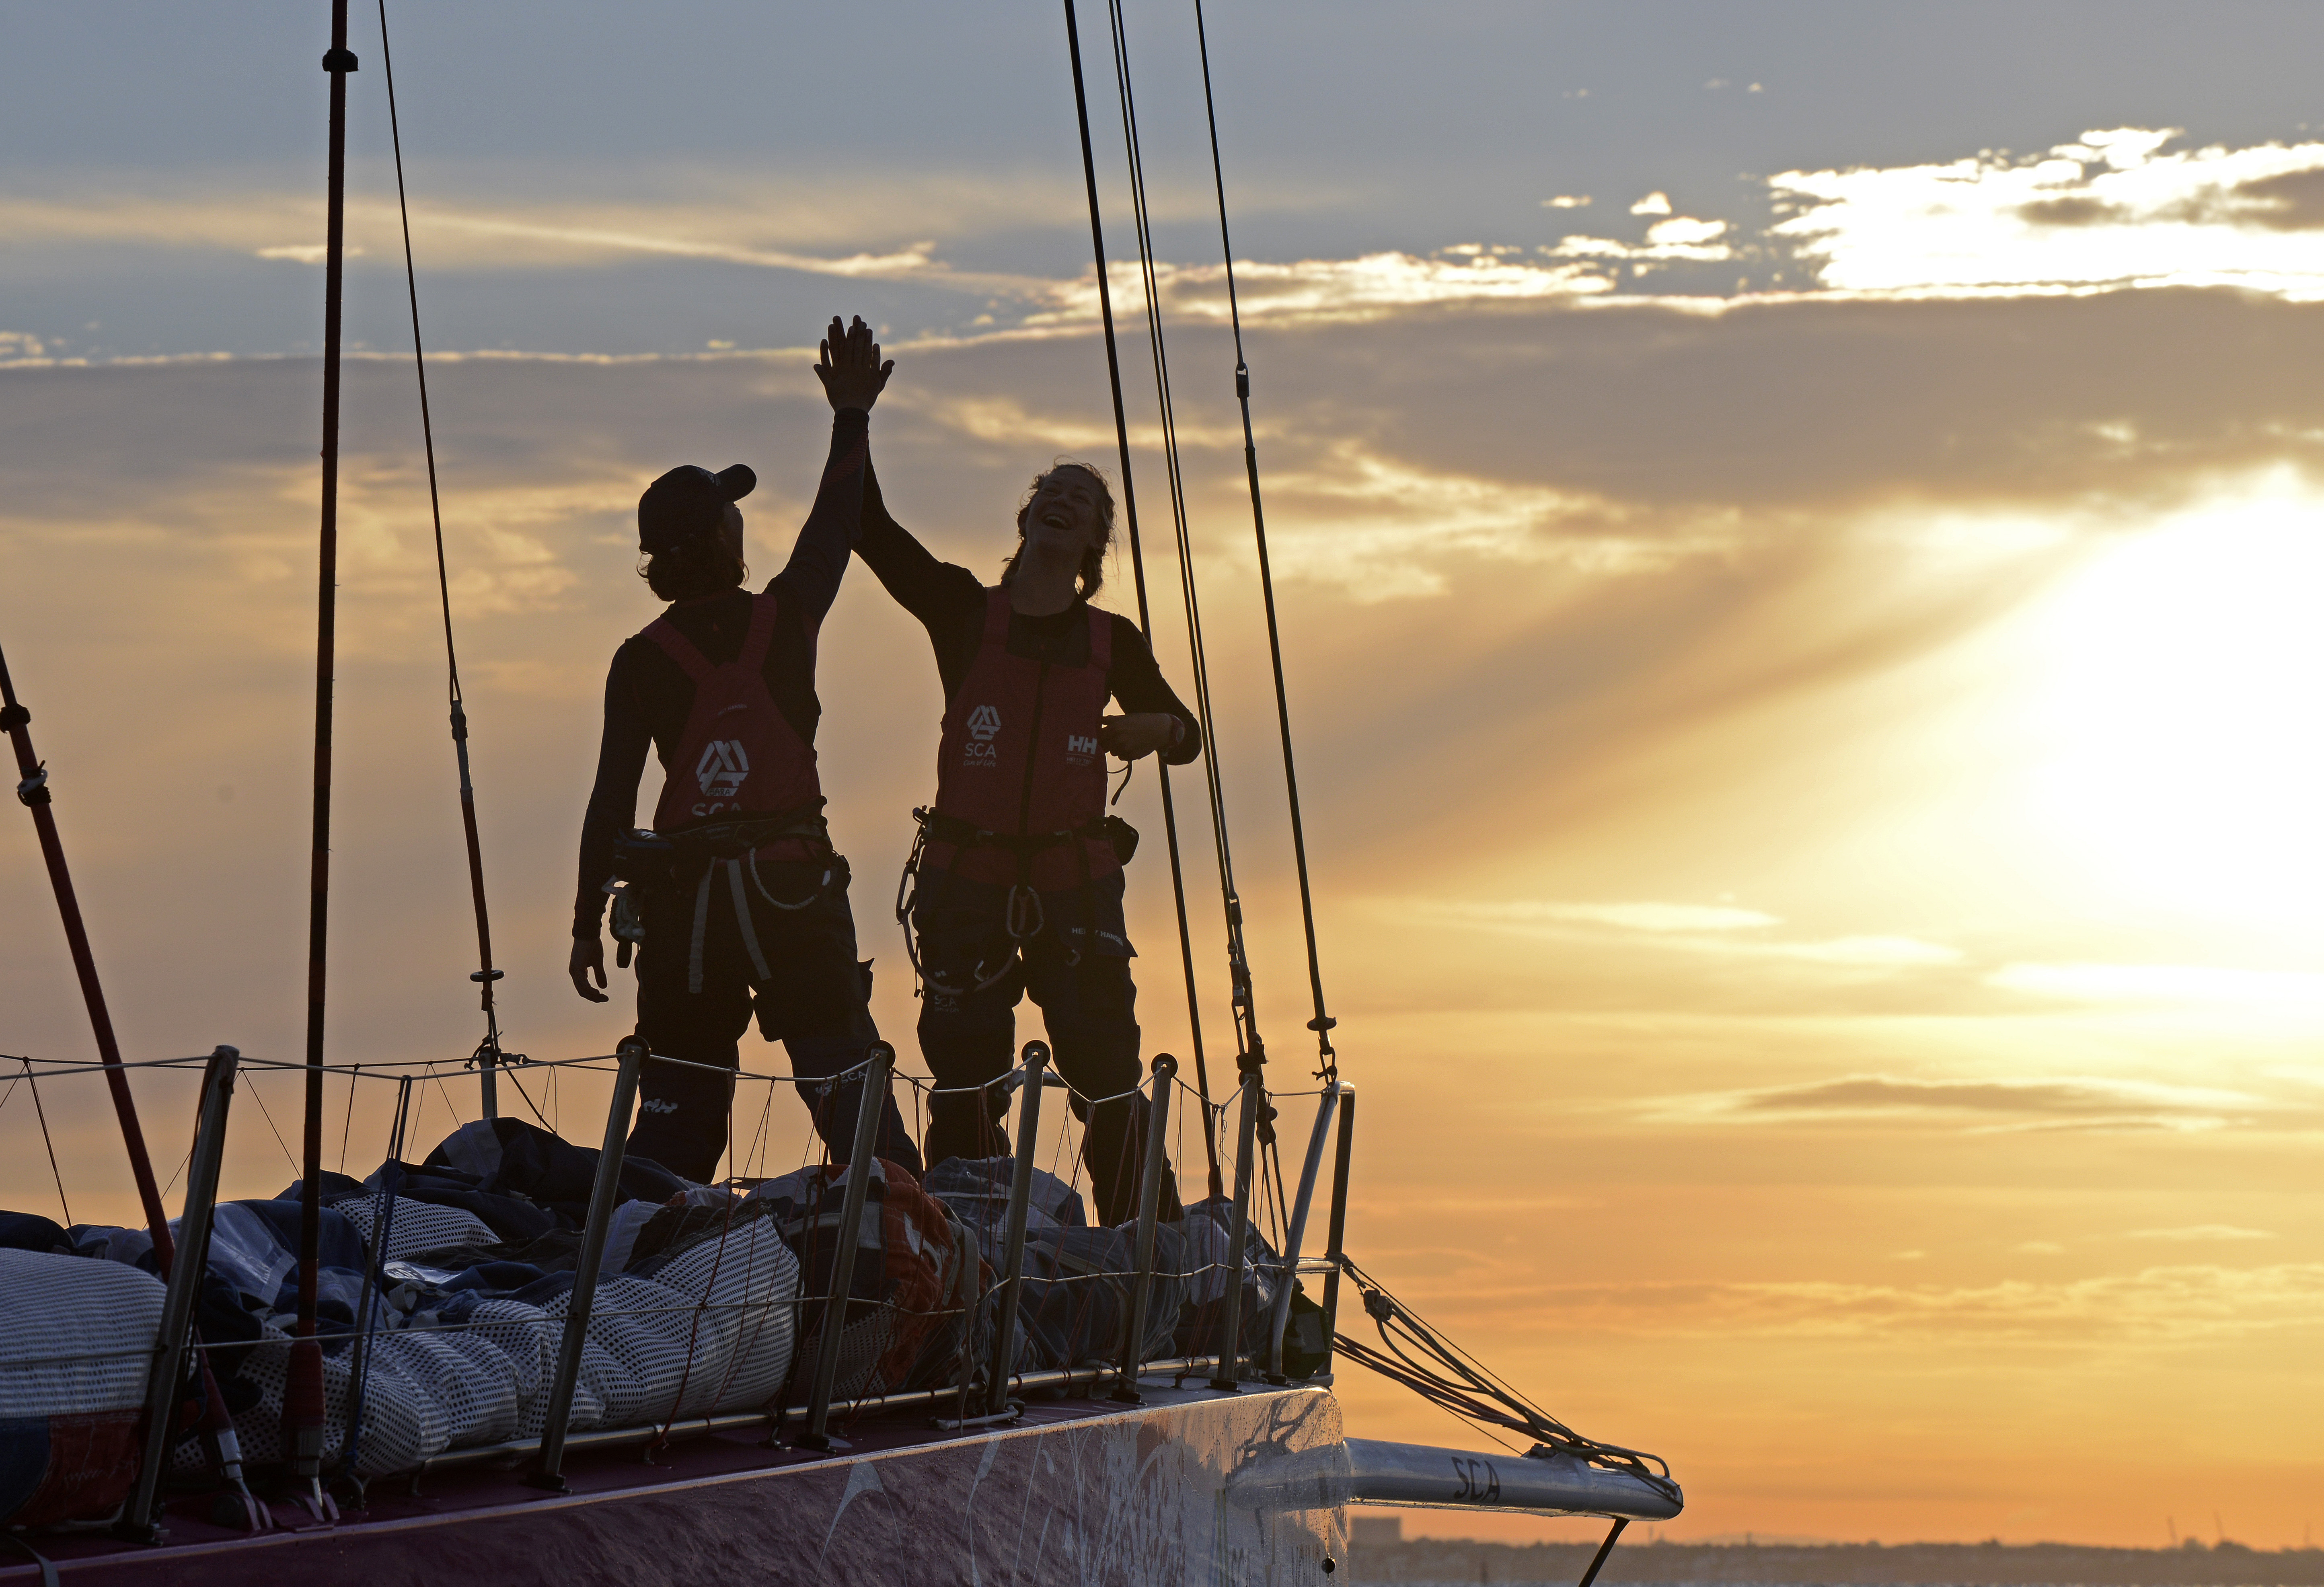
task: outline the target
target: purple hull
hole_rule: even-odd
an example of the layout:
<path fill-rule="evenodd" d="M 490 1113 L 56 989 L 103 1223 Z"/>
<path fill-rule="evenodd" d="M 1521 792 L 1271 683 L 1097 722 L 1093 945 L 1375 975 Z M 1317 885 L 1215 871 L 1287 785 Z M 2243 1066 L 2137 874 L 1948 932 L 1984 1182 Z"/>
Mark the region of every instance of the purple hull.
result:
<path fill-rule="evenodd" d="M 568 1462 L 569 1495 L 535 1493 L 514 1471 L 461 1470 L 429 1476 L 417 1497 L 392 1478 L 374 1485 L 367 1511 L 333 1528 L 247 1536 L 171 1509 L 165 1545 L 136 1550 L 94 1536 L 42 1542 L 68 1582 L 95 1587 L 452 1587 L 457 1583 L 612 1582 L 697 1587 L 788 1582 L 1033 1587 L 1037 1584 L 1319 1582 L 1344 1554 L 1344 1520 L 1320 1485 L 1267 1479 L 1330 1464 L 1343 1438 L 1339 1404 L 1326 1389 L 1176 1390 L 1149 1382 L 1144 1407 L 1120 1407 L 1102 1400 L 1037 1404 L 1016 1427 L 945 1435 L 906 1414 L 863 1421 L 846 1432 L 854 1447 L 835 1456 L 763 1447 L 762 1435 L 709 1436 L 670 1447 L 650 1467 L 632 1450 L 576 1456 Z M 0 1583 L 37 1581 L 31 1565 L 0 1566 Z M 1268 1491 L 1263 1509 L 1236 1496 Z"/>

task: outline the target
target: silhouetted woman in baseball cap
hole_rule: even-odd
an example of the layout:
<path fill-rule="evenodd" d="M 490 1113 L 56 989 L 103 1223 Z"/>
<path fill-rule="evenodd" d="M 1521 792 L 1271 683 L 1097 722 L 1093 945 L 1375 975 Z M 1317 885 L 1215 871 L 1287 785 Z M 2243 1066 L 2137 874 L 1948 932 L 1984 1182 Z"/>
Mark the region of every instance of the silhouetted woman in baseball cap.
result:
<path fill-rule="evenodd" d="M 837 593 L 857 530 L 868 458 L 869 412 L 891 371 L 860 318 L 847 329 L 835 318 L 816 370 L 835 412 L 832 445 L 816 501 L 786 567 L 757 595 L 746 591 L 740 500 L 757 482 L 748 466 L 675 468 L 651 483 L 638 503 L 641 576 L 669 609 L 617 650 L 607 679 L 601 756 L 581 839 L 570 974 L 581 997 L 606 1001 L 601 923 L 610 878 L 621 878 L 615 933 L 639 944 L 637 1033 L 658 1056 L 684 1062 L 645 1066 L 630 1149 L 694 1181 L 708 1181 L 726 1149 L 739 1038 L 754 1016 L 765 1038 L 784 1040 L 796 1075 L 831 1075 L 855 1066 L 876 1036 L 847 896 L 848 865 L 829 844 L 813 745 L 820 708 L 814 687 L 816 630 Z M 825 1093 L 804 1080 L 798 1087 L 835 1159 L 849 1156 L 860 1092 L 855 1084 Z M 666 773 L 649 842 L 629 833 L 649 743 Z M 917 1174 L 919 1156 L 890 1099 L 877 1151 Z"/>

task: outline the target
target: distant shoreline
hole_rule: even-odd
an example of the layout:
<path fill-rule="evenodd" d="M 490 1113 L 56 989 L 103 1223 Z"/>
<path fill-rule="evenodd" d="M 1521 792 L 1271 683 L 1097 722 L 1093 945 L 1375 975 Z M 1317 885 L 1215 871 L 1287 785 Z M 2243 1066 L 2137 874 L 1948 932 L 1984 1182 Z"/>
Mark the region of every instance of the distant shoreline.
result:
<path fill-rule="evenodd" d="M 1789 1587 L 2324 1587 L 2324 1548 L 2254 1549 L 2230 1540 L 2213 1546 L 2192 1540 L 2178 1548 L 2114 1548 L 2061 1544 L 1636 1544 L 1617 1547 L 1599 1579 L 1603 1587 L 1632 1583 L 1759 1583 Z M 1592 1542 L 1522 1545 L 1421 1537 L 1396 1543 L 1351 1545 L 1349 1559 L 1354 1582 L 1392 1583 L 1575 1582 L 1596 1548 Z"/>

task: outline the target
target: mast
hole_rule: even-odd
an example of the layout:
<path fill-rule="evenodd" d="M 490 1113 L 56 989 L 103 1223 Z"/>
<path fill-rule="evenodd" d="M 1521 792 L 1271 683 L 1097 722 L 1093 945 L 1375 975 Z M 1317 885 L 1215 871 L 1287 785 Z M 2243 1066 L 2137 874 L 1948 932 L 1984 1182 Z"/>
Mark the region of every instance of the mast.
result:
<path fill-rule="evenodd" d="M 295 1480 L 311 1487 L 317 1510 L 328 1504 L 318 1481 L 325 1430 L 320 1347 L 316 1339 L 320 1175 L 323 1145 L 323 1085 L 336 624 L 337 525 L 344 232 L 346 77 L 358 64 L 347 47 L 348 0 L 332 0 L 332 46 L 322 60 L 329 78 L 326 280 L 317 657 L 303 1160 L 297 1331 L 285 1396 L 285 1438 Z"/>

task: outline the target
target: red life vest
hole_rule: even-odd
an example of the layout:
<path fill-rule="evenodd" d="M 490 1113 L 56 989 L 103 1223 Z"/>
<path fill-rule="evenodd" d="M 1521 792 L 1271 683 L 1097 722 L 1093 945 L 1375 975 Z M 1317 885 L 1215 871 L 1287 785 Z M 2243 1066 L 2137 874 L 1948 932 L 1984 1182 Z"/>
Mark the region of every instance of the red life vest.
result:
<path fill-rule="evenodd" d="M 695 693 L 685 728 L 677 744 L 664 756 L 665 783 L 654 816 L 655 831 L 668 834 L 717 818 L 813 813 L 820 796 L 816 752 L 790 725 L 767 687 L 762 669 L 777 619 L 778 599 L 771 591 L 753 595 L 752 623 L 736 658 L 724 665 L 713 665 L 665 615 L 646 628 L 641 636 L 654 642 L 693 679 Z M 761 851 L 771 857 L 807 857 L 806 848 L 788 853 L 796 839 Z"/>
<path fill-rule="evenodd" d="M 946 709 L 939 753 L 936 811 L 982 830 L 1014 839 L 1056 834 L 1062 839 L 1030 853 L 1030 878 L 1020 877 L 1019 848 L 928 842 L 923 863 L 969 880 L 1007 884 L 1028 879 L 1038 890 L 1064 891 L 1120 869 L 1113 846 L 1102 835 L 1088 835 L 1104 817 L 1108 775 L 1097 736 L 1109 694 L 1112 617 L 1089 608 L 1086 657 L 1078 666 L 1039 660 L 1009 652 L 1011 600 L 1006 586 L 991 590 L 978 653 Z"/>

